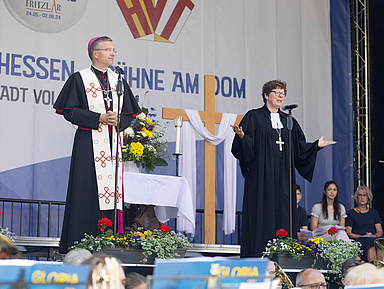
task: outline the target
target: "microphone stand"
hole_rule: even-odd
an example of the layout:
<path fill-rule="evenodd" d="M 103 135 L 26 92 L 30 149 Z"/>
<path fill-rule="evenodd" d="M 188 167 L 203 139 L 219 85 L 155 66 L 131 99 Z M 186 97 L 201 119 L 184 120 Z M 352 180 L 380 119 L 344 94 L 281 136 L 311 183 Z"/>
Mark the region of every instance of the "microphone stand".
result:
<path fill-rule="evenodd" d="M 292 108 L 290 108 L 289 110 L 288 108 L 289 114 L 287 120 L 288 137 L 288 141 L 289 161 L 289 221 L 290 237 L 294 238 L 293 237 L 293 212 L 292 207 L 293 203 L 292 180 L 292 133 L 293 124 L 292 113 Z"/>
<path fill-rule="evenodd" d="M 114 235 L 118 234 L 117 233 L 117 204 L 118 194 L 117 190 L 118 186 L 118 179 L 119 157 L 120 135 L 120 99 L 123 92 L 121 75 L 126 73 L 125 72 L 125 71 L 119 67 L 115 67 L 115 68 L 118 73 L 118 78 L 116 90 L 118 99 L 117 118 L 116 132 L 117 132 L 116 150 L 115 175 L 115 188 L 114 209 Z"/>

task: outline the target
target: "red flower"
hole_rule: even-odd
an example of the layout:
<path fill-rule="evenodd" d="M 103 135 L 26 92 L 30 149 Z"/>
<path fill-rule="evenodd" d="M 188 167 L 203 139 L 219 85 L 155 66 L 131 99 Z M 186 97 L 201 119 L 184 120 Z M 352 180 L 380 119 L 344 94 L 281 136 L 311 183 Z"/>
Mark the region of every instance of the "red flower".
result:
<path fill-rule="evenodd" d="M 276 231 L 276 236 L 280 238 L 287 237 L 288 235 L 287 231 L 283 229 L 280 229 Z"/>
<path fill-rule="evenodd" d="M 163 226 L 160 226 L 159 230 L 163 231 L 164 232 L 168 232 L 172 229 L 170 227 L 166 225 L 161 225 Z"/>
<path fill-rule="evenodd" d="M 336 234 L 338 232 L 336 228 L 335 227 L 331 227 L 328 231 L 328 234 L 332 236 Z"/>
<path fill-rule="evenodd" d="M 108 218 L 104 217 L 98 221 L 98 228 L 100 229 L 101 233 L 104 233 L 105 228 L 108 227 L 112 227 L 112 222 Z"/>

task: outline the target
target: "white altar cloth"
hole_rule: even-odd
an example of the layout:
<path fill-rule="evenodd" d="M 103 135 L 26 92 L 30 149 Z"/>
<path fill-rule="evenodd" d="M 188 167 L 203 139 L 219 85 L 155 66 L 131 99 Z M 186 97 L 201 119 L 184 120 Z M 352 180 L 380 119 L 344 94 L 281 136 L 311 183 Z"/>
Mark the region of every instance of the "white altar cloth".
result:
<path fill-rule="evenodd" d="M 124 203 L 137 204 L 155 205 L 155 213 L 160 222 L 165 222 L 172 218 L 180 217 L 191 223 L 195 230 L 195 213 L 193 209 L 191 191 L 187 181 L 184 177 L 178 177 L 140 173 L 124 172 L 123 176 L 124 196 Z M 190 233 L 194 234 L 194 232 L 186 232 Z"/>

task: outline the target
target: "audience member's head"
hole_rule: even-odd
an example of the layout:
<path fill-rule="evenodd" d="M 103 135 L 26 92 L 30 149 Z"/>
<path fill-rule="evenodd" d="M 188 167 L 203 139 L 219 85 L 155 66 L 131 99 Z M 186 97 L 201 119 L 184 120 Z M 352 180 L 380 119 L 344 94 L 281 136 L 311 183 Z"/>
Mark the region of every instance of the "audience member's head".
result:
<path fill-rule="evenodd" d="M 319 271 L 315 269 L 309 268 L 310 269 L 305 269 L 299 272 L 296 277 L 296 287 L 299 287 L 307 289 L 326 289 L 328 288 L 328 284 L 326 283 L 324 275 Z"/>
<path fill-rule="evenodd" d="M 354 268 L 349 271 L 345 278 L 345 284 L 346 286 L 353 285 L 360 285 L 371 284 L 384 283 L 384 269 L 380 269 L 369 263 L 364 263 Z"/>
<path fill-rule="evenodd" d="M 350 271 L 357 266 L 361 265 L 362 264 L 361 260 L 360 260 L 355 257 L 351 258 L 350 258 L 345 261 L 342 266 L 342 277 L 341 281 L 345 286 L 345 278 L 348 272 Z"/>
<path fill-rule="evenodd" d="M 360 200 L 358 196 L 360 192 L 361 193 L 366 193 L 368 197 L 367 205 L 370 205 L 372 203 L 373 199 L 373 195 L 371 190 L 367 187 L 363 185 L 362 185 L 358 187 L 355 192 L 354 197 L 355 200 L 358 205 L 360 204 Z"/>
<path fill-rule="evenodd" d="M 80 248 L 78 248 L 68 252 L 65 256 L 64 260 L 63 261 L 64 264 L 69 264 L 78 265 L 82 264 L 85 260 L 92 257 L 92 253 L 88 250 Z"/>
<path fill-rule="evenodd" d="M 120 265 L 121 262 L 115 257 L 105 255 L 97 254 L 86 260 L 81 264 L 86 264 L 90 265 L 90 271 L 87 284 L 87 288 L 97 289 L 101 288 L 112 289 L 124 289 L 126 280 L 125 274 L 123 269 Z"/>
<path fill-rule="evenodd" d="M 302 197 L 302 193 L 301 188 L 297 183 L 296 186 L 296 192 L 297 200 L 297 204 L 299 203 Z"/>
<path fill-rule="evenodd" d="M 134 272 L 131 272 L 126 275 L 126 282 L 125 289 L 146 289 L 147 287 L 147 285 L 146 278 L 142 275 L 138 273 Z"/>

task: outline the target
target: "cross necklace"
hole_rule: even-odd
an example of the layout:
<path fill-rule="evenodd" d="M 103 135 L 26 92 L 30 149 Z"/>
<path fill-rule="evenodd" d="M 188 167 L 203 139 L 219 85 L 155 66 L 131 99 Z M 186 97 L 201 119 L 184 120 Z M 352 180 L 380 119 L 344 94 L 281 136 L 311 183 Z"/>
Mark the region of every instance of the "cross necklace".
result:
<path fill-rule="evenodd" d="M 282 151 L 283 147 L 281 146 L 285 143 L 282 141 L 281 134 L 281 129 L 277 128 L 274 129 L 277 131 L 279 138 L 276 142 L 277 145 L 279 145 L 279 150 Z M 270 115 L 269 117 L 272 123 L 271 117 Z"/>
<path fill-rule="evenodd" d="M 276 142 L 277 145 L 279 145 L 279 150 L 282 151 L 282 145 L 285 143 L 282 141 L 281 134 L 281 129 L 276 129 L 277 132 L 279 136 L 279 138 Z"/>
<path fill-rule="evenodd" d="M 102 84 L 101 79 L 98 78 L 96 72 L 95 73 L 93 66 L 92 68 L 93 72 L 94 72 L 96 77 L 98 80 L 102 91 L 104 95 L 104 99 L 107 104 L 108 109 L 109 109 L 111 105 L 112 99 L 109 94 L 109 93 L 113 91 L 111 90 L 106 90 L 104 89 L 104 85 Z M 107 85 L 109 86 L 108 83 Z"/>

